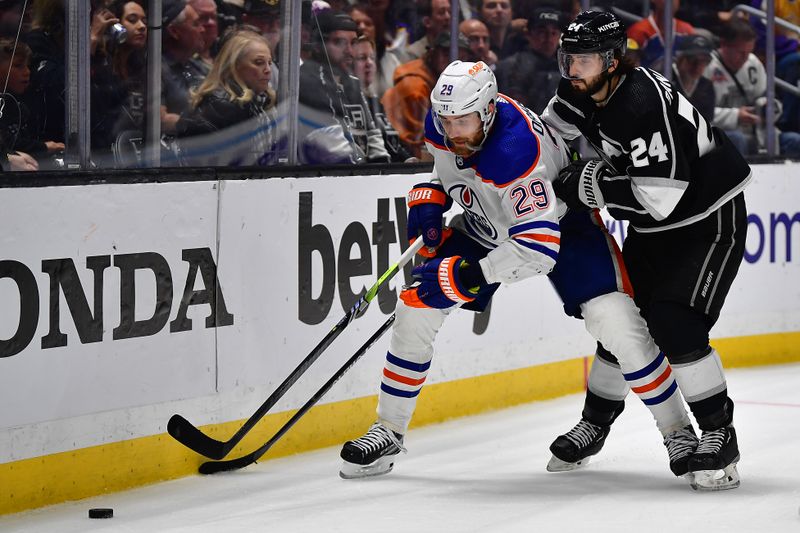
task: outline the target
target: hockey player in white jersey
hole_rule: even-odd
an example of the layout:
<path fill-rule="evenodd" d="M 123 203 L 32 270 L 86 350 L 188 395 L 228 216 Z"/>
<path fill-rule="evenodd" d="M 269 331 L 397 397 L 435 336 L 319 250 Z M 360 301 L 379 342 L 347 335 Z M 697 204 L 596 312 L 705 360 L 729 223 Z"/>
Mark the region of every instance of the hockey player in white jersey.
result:
<path fill-rule="evenodd" d="M 483 63 L 454 62 L 445 69 L 431 94 L 432 108 L 426 119 L 425 144 L 435 160 L 432 181 L 415 186 L 409 194 L 409 239 L 423 238 L 429 259 L 414 270 L 416 282 L 401 293 L 379 393 L 378 419 L 365 435 L 343 445 L 341 477 L 356 478 L 388 473 L 403 448 L 404 437 L 432 360 L 434 338 L 449 313 L 457 307 L 475 311 L 484 310 L 500 283 L 512 283 L 537 275 L 548 275 L 563 302 L 566 314 L 584 319 L 588 332 L 619 359 L 619 367 L 601 361 L 592 367 L 593 394 L 615 405 L 614 413 L 588 417 L 595 422 L 574 430 L 562 445 L 566 461 L 553 457 L 548 470 L 572 469 L 600 449 L 610 426 L 625 404 L 620 401 L 631 386 L 651 411 L 664 437 L 673 471 L 686 473 L 686 463 L 697 442 L 669 365 L 652 340 L 631 296 L 630 286 L 619 248 L 606 231 L 597 211 L 568 211 L 554 196 L 551 182 L 571 160 L 563 140 L 549 131 L 534 113 L 498 92 L 493 72 Z M 446 229 L 442 227 L 443 214 L 455 201 L 465 210 Z M 629 381 L 619 385 L 620 366 Z M 583 445 L 589 438 L 594 451 Z"/>

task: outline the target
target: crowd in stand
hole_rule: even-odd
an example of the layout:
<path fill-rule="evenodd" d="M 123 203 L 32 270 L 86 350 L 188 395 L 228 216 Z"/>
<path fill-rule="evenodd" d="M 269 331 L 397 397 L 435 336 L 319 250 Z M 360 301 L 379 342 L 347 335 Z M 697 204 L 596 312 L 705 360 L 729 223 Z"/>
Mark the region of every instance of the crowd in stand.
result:
<path fill-rule="evenodd" d="M 91 157 L 98 167 L 148 166 L 142 151 L 145 116 L 148 30 L 160 25 L 162 45 L 161 105 L 162 165 L 271 165 L 280 163 L 287 147 L 280 134 L 282 119 L 298 120 L 298 160 L 305 164 L 425 161 L 423 127 L 433 83 L 451 59 L 451 0 L 303 0 L 298 117 L 285 117 L 277 94 L 281 37 L 281 0 L 164 0 L 160 18 L 147 14 L 147 0 L 92 0 L 90 25 L 91 83 Z M 633 61 L 662 72 L 666 45 L 673 46 L 672 83 L 716 126 L 726 131 L 743 154 L 752 155 L 765 152 L 766 72 L 764 66 L 764 21 L 730 11 L 737 2 L 721 0 L 673 0 L 675 42 L 664 44 L 664 0 L 617 0 L 612 5 L 629 13 L 628 54 Z M 3 83 L 0 99 L 0 159 L 5 170 L 58 169 L 65 145 L 65 0 L 0 0 L 0 71 Z M 560 82 L 557 55 L 561 30 L 580 11 L 580 0 L 461 0 L 459 33 L 455 38 L 459 59 L 484 62 L 495 71 L 500 92 L 541 113 Z M 800 159 L 800 98 L 780 91 L 776 109 L 777 138 L 781 155 Z M 777 76 L 796 86 L 800 76 L 799 35 L 777 26 Z M 800 25 L 800 2 L 776 0 L 776 16 Z M 591 5 L 606 10 L 613 2 L 598 0 Z M 751 0 L 751 6 L 765 10 L 765 0 Z"/>

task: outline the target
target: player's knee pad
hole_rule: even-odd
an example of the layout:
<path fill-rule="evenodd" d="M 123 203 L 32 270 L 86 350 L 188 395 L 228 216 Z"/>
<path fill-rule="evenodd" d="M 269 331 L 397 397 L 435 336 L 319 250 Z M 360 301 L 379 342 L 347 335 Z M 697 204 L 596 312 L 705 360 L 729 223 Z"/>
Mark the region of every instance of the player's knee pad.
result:
<path fill-rule="evenodd" d="M 709 342 L 708 326 L 704 315 L 687 305 L 676 302 L 661 301 L 652 303 L 649 309 L 647 320 L 648 327 L 656 343 L 667 355 L 672 362 L 674 357 L 689 354 L 707 349 Z"/>
<path fill-rule="evenodd" d="M 396 320 L 392 332 L 389 351 L 395 355 L 414 362 L 425 362 L 431 359 L 433 351 L 433 343 L 438 332 L 449 312 L 449 310 L 412 308 L 406 305 L 402 300 L 398 300 L 395 312 Z"/>
<path fill-rule="evenodd" d="M 638 309 L 631 298 L 623 293 L 616 292 L 603 295 L 588 301 L 581 305 L 581 310 L 587 331 L 607 350 L 614 354 L 624 372 L 636 371 L 652 362 L 659 351 L 649 334 L 646 323 L 639 313 Z"/>

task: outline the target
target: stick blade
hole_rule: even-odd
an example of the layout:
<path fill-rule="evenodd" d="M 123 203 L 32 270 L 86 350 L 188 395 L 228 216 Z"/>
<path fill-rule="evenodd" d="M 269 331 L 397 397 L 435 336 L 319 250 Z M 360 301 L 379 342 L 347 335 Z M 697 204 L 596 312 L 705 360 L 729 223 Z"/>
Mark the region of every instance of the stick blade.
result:
<path fill-rule="evenodd" d="M 237 470 L 248 466 L 254 463 L 256 459 L 254 456 L 256 454 L 252 453 L 242 457 L 226 461 L 211 461 L 203 463 L 199 468 L 199 473 L 205 475 L 211 475 L 222 472 Z"/>
<path fill-rule="evenodd" d="M 176 414 L 169 419 L 167 426 L 167 432 L 176 440 L 188 448 L 199 454 L 212 459 L 219 460 L 224 458 L 230 450 L 228 450 L 226 444 L 206 435 L 198 429 L 186 419 L 180 415 Z"/>

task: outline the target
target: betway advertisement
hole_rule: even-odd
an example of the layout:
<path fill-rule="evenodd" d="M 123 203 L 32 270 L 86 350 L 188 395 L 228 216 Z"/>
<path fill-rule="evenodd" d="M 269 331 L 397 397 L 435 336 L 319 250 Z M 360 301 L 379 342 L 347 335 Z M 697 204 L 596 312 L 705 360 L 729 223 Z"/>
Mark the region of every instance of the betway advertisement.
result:
<path fill-rule="evenodd" d="M 48 422 L 105 414 L 105 424 L 95 425 L 83 445 L 161 433 L 170 414 L 179 410 L 197 424 L 246 418 L 299 363 L 374 281 L 407 249 L 405 196 L 410 187 L 428 177 L 423 174 L 337 177 L 232 180 L 228 181 L 0 189 L 0 376 L 0 403 L 12 408 L 0 409 L 0 433 L 37 424 L 39 433 L 61 427 Z M 501 287 L 487 313 L 453 312 L 439 334 L 429 384 L 592 354 L 595 345 L 579 321 L 566 316 L 546 277 Z M 756 177 L 746 192 L 749 214 L 747 255 L 712 337 L 730 337 L 800 330 L 800 270 L 798 252 L 800 186 L 790 165 L 754 166 Z M 351 324 L 274 410 L 297 408 L 392 314 L 402 284 L 409 281 L 410 265 L 381 290 L 365 315 Z M 389 333 L 322 401 L 336 401 L 375 394 Z M 626 226 L 609 220 L 609 230 L 622 240 Z M 59 451 L 44 444 L 40 452 Z"/>

